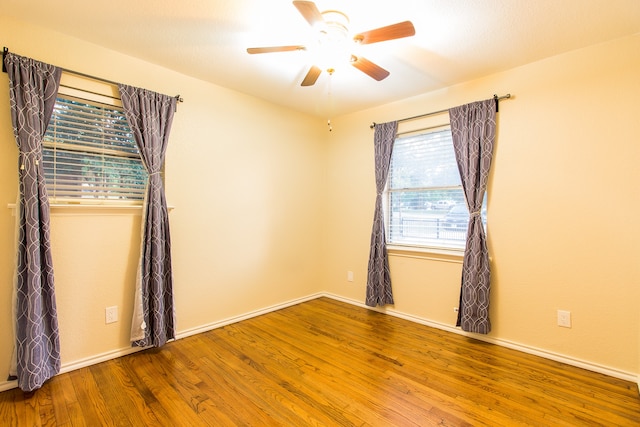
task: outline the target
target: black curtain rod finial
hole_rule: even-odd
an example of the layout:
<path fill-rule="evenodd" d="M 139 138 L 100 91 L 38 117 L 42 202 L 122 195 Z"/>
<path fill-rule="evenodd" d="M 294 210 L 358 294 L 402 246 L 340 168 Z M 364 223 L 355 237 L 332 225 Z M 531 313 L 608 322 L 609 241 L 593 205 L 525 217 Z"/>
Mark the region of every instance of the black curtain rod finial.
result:
<path fill-rule="evenodd" d="M 6 47 L 3 48 L 2 61 L 2 72 L 6 73 L 7 71 L 5 63 L 5 58 L 8 53 L 9 53 L 9 49 Z"/>

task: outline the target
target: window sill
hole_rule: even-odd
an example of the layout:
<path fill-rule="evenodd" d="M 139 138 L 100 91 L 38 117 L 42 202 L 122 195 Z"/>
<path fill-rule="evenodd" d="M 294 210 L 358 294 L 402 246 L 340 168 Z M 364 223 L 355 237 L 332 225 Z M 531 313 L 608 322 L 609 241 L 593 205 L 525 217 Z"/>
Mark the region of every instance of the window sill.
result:
<path fill-rule="evenodd" d="M 141 215 L 143 205 L 109 204 L 84 204 L 62 203 L 53 203 L 49 205 L 51 214 L 95 214 L 99 215 L 104 214 L 114 215 L 121 214 L 128 214 Z M 7 207 L 15 212 L 16 208 L 16 203 L 10 203 Z M 168 211 L 170 212 L 176 207 L 172 206 L 168 206 Z"/>
<path fill-rule="evenodd" d="M 391 245 L 387 245 L 388 256 L 420 259 L 444 262 L 458 263 L 463 264 L 464 251 L 462 250 L 435 248 L 411 246 Z"/>

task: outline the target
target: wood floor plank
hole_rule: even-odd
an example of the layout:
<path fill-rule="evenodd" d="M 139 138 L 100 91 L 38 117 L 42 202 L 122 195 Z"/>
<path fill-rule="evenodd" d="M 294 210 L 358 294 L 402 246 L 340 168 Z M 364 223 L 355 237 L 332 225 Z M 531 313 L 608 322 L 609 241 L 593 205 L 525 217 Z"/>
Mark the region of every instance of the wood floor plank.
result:
<path fill-rule="evenodd" d="M 167 426 L 171 425 L 171 418 L 167 411 L 152 390 L 147 385 L 145 381 L 146 370 L 141 376 L 138 372 L 135 367 L 138 363 L 138 357 L 130 357 L 140 354 L 137 353 L 128 357 L 124 357 L 114 360 L 122 370 L 124 375 L 128 378 L 128 382 L 135 386 L 135 393 L 139 396 L 138 401 L 138 405 L 147 407 L 148 409 L 158 421 L 158 424 L 147 424 L 141 423 L 141 425 L 154 425 Z"/>
<path fill-rule="evenodd" d="M 296 340 L 287 342 L 279 339 L 274 335 L 263 329 L 258 329 L 253 325 L 248 325 L 244 329 L 246 334 L 259 342 L 274 343 L 263 349 L 269 360 L 282 363 L 282 360 L 298 361 L 296 369 L 288 369 L 291 375 L 287 378 L 291 386 L 299 390 L 301 396 L 306 398 L 308 393 L 312 395 L 316 405 L 321 408 L 335 419 L 341 420 L 341 424 L 349 425 L 362 422 L 371 417 L 371 413 L 380 414 L 381 411 L 371 411 L 372 403 L 367 404 L 367 410 L 362 410 L 358 413 L 353 412 L 359 399 L 354 399 L 354 393 L 363 394 L 363 389 L 354 388 L 354 382 L 350 381 L 345 385 L 342 380 L 352 374 L 350 368 L 345 369 L 332 363 L 326 364 L 320 363 L 319 355 L 313 353 L 318 351 L 317 345 L 311 348 L 302 349 L 298 344 L 302 341 Z M 287 354 L 282 350 L 290 347 L 296 348 L 295 354 Z M 352 407 L 349 412 L 343 410 L 347 407 Z M 348 393 L 343 393 L 348 385 Z M 405 420 L 405 424 L 409 424 L 409 420 Z M 402 418 L 398 413 L 397 418 Z M 351 424 L 346 424 L 347 420 Z M 269 349 L 278 349 L 273 351 Z"/>
<path fill-rule="evenodd" d="M 51 388 L 48 388 L 34 396 L 37 400 L 37 405 L 36 410 L 39 415 L 40 421 L 40 426 L 56 426 L 56 416 L 54 408 L 52 392 Z"/>
<path fill-rule="evenodd" d="M 510 426 L 640 426 L 640 399 L 636 384 L 415 323 L 327 298 L 319 298 L 310 301 L 170 343 L 159 349 L 150 349 L 55 377 L 34 393 L 26 394 L 16 389 L 0 393 L 0 424 L 11 426 L 250 426 Z"/>
<path fill-rule="evenodd" d="M 69 376 L 60 375 L 55 377 L 49 382 L 51 393 L 54 397 L 52 400 L 54 408 L 54 415 L 55 425 L 66 426 L 71 426 L 71 417 L 69 409 L 69 403 L 72 399 L 67 398 L 73 391 L 73 386 L 71 385 Z"/>
<path fill-rule="evenodd" d="M 209 425 L 218 426 L 231 423 L 230 417 L 225 412 L 220 410 L 220 408 L 212 397 L 212 393 L 207 392 L 208 388 L 203 387 L 203 379 L 192 367 L 195 365 L 189 361 L 190 355 L 186 357 L 180 357 L 181 353 L 175 349 L 181 347 L 176 343 L 170 343 L 159 354 L 165 359 L 161 366 L 171 366 L 171 370 L 162 374 L 169 378 L 175 378 L 171 385 L 178 394 L 188 403 L 192 410 L 197 415 L 200 420 Z"/>
<path fill-rule="evenodd" d="M 134 425 L 131 420 L 139 421 L 146 425 L 160 424 L 158 420 L 152 411 L 138 392 L 136 386 L 132 383 L 131 379 L 121 365 L 121 358 L 107 362 L 92 366 L 90 369 L 96 381 L 100 386 L 103 397 L 112 406 L 111 410 L 119 409 L 117 416 L 114 420 L 115 424 L 124 426 L 129 425 Z"/>
<path fill-rule="evenodd" d="M 356 333 L 351 335 L 344 331 L 334 330 L 328 329 L 327 325 L 312 326 L 311 330 L 318 335 L 325 345 L 331 346 L 332 341 L 336 341 L 335 348 L 329 348 L 329 353 L 336 351 L 340 351 L 342 356 L 340 359 L 348 358 L 349 363 L 354 363 L 365 354 L 370 370 L 362 372 L 368 372 L 368 375 L 377 378 L 386 371 L 388 376 L 388 371 L 397 368 L 404 368 L 405 363 L 400 361 L 400 357 L 396 349 L 390 347 L 388 338 L 384 340 L 361 340 L 360 336 Z M 446 399 L 453 404 L 461 391 L 458 387 L 449 396 L 445 395 L 441 395 L 438 404 L 443 404 Z M 322 316 L 326 316 L 330 313 L 323 313 Z"/>
<path fill-rule="evenodd" d="M 289 366 L 282 370 L 288 373 L 285 379 L 287 386 L 296 389 L 300 398 L 304 399 L 308 402 L 313 402 L 314 406 L 331 415 L 334 421 L 339 420 L 341 425 L 358 425 L 371 419 L 371 405 L 363 410 L 362 405 L 358 405 L 354 400 L 352 393 L 346 394 L 341 391 L 344 385 L 336 386 L 336 377 L 344 377 L 346 372 L 336 369 L 330 370 L 320 364 L 318 360 L 308 360 L 318 356 L 310 356 L 309 351 L 302 353 L 300 348 L 294 346 L 295 351 L 288 351 L 292 346 L 286 341 L 278 338 L 266 330 L 262 330 L 252 325 L 254 328 L 248 327 L 243 328 L 253 339 L 271 344 L 262 349 L 268 363 L 271 364 L 276 363 L 282 365 L 285 360 Z M 378 421 L 382 422 L 382 417 Z"/>
<path fill-rule="evenodd" d="M 321 348 L 328 349 L 326 342 L 322 342 L 322 337 L 315 336 L 316 339 L 312 340 L 302 334 L 293 332 L 289 327 L 287 337 L 279 333 L 279 340 L 273 335 L 268 335 L 263 338 L 276 343 L 275 347 L 281 349 L 294 348 L 297 357 L 304 356 L 307 376 L 311 382 L 323 385 L 324 389 L 340 391 L 346 387 L 347 391 L 343 393 L 346 399 L 351 401 L 350 406 L 352 411 L 358 409 L 363 413 L 371 413 L 371 408 L 376 406 L 376 402 L 367 402 L 367 391 L 370 390 L 374 393 L 385 393 L 389 400 L 393 394 L 397 399 L 401 393 L 395 390 L 379 390 L 380 372 L 375 369 L 371 369 L 370 365 L 354 371 L 353 367 L 355 362 L 343 351 L 340 358 L 333 358 L 329 355 L 320 353 Z M 394 409 L 385 408 L 379 408 L 374 413 L 382 414 L 386 412 L 380 422 L 392 418 L 397 420 L 408 415 L 402 408 L 396 408 L 402 413 L 395 413 Z M 420 408 L 430 409 L 425 402 L 421 402 Z M 404 424 L 415 423 L 415 420 L 405 419 Z M 269 326 L 268 319 L 264 319 L 263 325 Z M 267 329 L 273 330 L 278 329 L 274 326 Z M 268 331 L 264 328 L 263 333 Z"/>
<path fill-rule="evenodd" d="M 69 373 L 78 401 L 78 406 L 81 412 L 85 425 L 115 425 L 113 418 L 118 416 L 120 409 L 117 405 L 117 402 L 106 402 L 103 397 L 100 388 L 92 376 L 89 368 L 83 368 Z"/>
<path fill-rule="evenodd" d="M 384 396 L 385 407 L 377 409 L 377 413 L 384 413 L 385 417 L 392 419 L 405 417 L 403 424 L 415 423 L 419 425 L 433 413 L 423 410 L 435 406 L 447 409 L 447 418 L 449 422 L 461 420 L 471 421 L 477 425 L 493 425 L 495 421 L 490 413 L 485 414 L 480 410 L 467 412 L 463 410 L 458 410 L 459 389 L 450 394 L 437 392 L 433 388 L 431 393 L 422 395 L 422 400 L 415 401 L 417 393 L 410 394 L 403 390 L 393 389 L 387 379 L 388 375 L 384 371 L 397 365 L 398 361 L 395 356 L 385 355 L 385 341 L 375 340 L 362 340 L 354 351 L 352 347 L 354 342 L 350 340 L 345 340 L 345 332 L 338 332 L 329 330 L 325 327 L 318 327 L 314 325 L 310 329 L 314 339 L 304 338 L 303 334 L 292 336 L 292 340 L 285 342 L 286 346 L 295 346 L 297 342 L 314 342 L 316 351 L 324 351 L 314 363 L 322 365 L 323 361 L 330 360 L 330 366 L 337 364 L 345 376 L 350 378 L 350 383 L 356 384 L 356 393 L 363 391 Z M 410 403 L 418 418 L 414 420 L 405 419 L 412 413 L 405 410 L 402 405 L 411 397 L 415 400 Z M 366 404 L 371 405 L 367 400 L 367 393 L 361 398 Z M 367 363 L 362 366 L 363 354 Z M 356 333 L 351 338 L 360 340 Z M 401 416 L 395 413 L 396 409 L 402 412 Z M 351 366 L 359 366 L 358 370 L 353 370 Z M 329 314 L 324 312 L 318 319 Z M 289 327 L 286 331 L 290 333 L 293 327 Z M 336 354 L 340 354 L 339 358 L 331 357 Z M 375 346 L 373 350 L 366 346 Z M 516 420 L 512 420 L 512 425 L 516 424 Z M 328 376 L 325 372 L 321 376 Z"/>
<path fill-rule="evenodd" d="M 208 343 L 199 336 L 182 341 L 178 347 L 185 357 L 189 358 L 191 363 L 190 368 L 203 380 L 199 386 L 202 392 L 211 397 L 216 412 L 220 418 L 220 426 L 233 426 L 242 425 L 245 420 L 253 420 L 255 424 L 263 426 L 276 425 L 275 421 L 248 398 L 238 391 L 234 378 L 230 378 L 220 367 L 219 363 L 212 361 Z"/>
<path fill-rule="evenodd" d="M 163 421 L 163 425 L 171 425 L 171 420 L 177 420 L 183 425 L 207 425 L 198 416 L 194 411 L 191 402 L 185 400 L 175 388 L 175 384 L 178 379 L 174 377 L 170 366 L 164 366 L 162 358 L 157 356 L 163 349 L 150 349 L 143 352 L 136 353 L 130 356 L 128 362 L 137 375 L 138 380 L 142 382 L 145 390 L 154 398 L 148 403 L 154 412 L 162 414 L 156 418 Z"/>
<path fill-rule="evenodd" d="M 219 355 L 219 362 L 226 364 L 242 383 L 247 386 L 239 390 L 254 400 L 260 402 L 260 407 L 272 417 L 286 425 L 325 425 L 316 418 L 312 408 L 304 408 L 305 404 L 288 388 L 283 386 L 283 383 L 273 380 L 268 371 L 264 369 L 263 362 L 255 352 L 251 352 L 251 344 L 239 337 L 233 325 L 226 329 L 225 339 L 218 341 Z"/>
<path fill-rule="evenodd" d="M 60 418 L 58 418 L 58 413 L 56 413 L 56 425 L 61 426 L 67 426 L 82 427 L 86 426 L 86 422 L 76 395 L 72 380 L 70 375 L 58 375 L 49 381 L 46 385 L 51 387 L 54 398 L 55 406 L 60 408 Z"/>

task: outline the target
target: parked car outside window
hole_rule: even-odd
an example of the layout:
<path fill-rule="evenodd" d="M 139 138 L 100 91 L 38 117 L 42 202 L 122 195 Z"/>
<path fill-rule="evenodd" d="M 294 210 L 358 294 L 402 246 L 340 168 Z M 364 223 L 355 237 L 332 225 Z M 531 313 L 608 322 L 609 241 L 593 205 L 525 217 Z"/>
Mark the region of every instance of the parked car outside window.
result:
<path fill-rule="evenodd" d="M 443 219 L 443 226 L 446 228 L 458 228 L 465 229 L 468 227 L 469 217 L 469 213 L 465 203 L 460 203 L 453 206 Z"/>
<path fill-rule="evenodd" d="M 451 208 L 451 207 L 455 205 L 455 202 L 451 200 L 438 200 L 435 204 L 435 209 L 447 210 Z"/>

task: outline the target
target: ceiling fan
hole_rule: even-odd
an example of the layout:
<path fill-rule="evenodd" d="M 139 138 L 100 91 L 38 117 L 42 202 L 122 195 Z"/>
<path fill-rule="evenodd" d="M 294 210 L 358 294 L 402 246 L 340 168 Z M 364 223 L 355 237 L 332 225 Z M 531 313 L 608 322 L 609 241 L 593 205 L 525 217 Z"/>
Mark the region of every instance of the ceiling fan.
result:
<path fill-rule="evenodd" d="M 391 74 L 383 68 L 361 56 L 352 54 L 352 49 L 359 45 L 363 45 L 412 36 L 415 34 L 415 29 L 411 21 L 406 21 L 356 34 L 353 38 L 349 41 L 348 17 L 342 12 L 331 10 L 320 12 L 314 2 L 308 1 L 292 1 L 294 5 L 309 24 L 318 31 L 318 46 L 291 45 L 287 46 L 258 47 L 248 48 L 247 53 L 254 54 L 308 50 L 320 50 L 325 57 L 333 57 L 326 65 L 326 70 L 330 75 L 335 71 L 332 61 L 336 61 L 336 56 L 345 57 L 356 68 L 379 82 Z M 310 67 L 300 86 L 313 86 L 323 70 L 315 64 Z"/>

